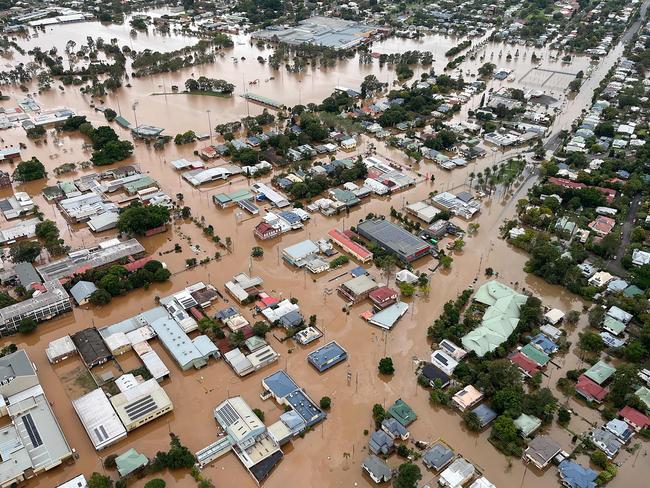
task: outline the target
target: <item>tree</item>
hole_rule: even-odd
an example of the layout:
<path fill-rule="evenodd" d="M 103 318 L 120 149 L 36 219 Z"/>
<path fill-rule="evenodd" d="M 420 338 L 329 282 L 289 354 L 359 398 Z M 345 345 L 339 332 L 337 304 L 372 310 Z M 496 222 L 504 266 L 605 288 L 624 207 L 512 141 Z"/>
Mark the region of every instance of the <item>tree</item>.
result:
<path fill-rule="evenodd" d="M 164 225 L 168 222 L 170 217 L 169 210 L 165 207 L 158 205 L 153 205 L 143 206 L 138 203 L 133 203 L 119 214 L 117 228 L 122 232 L 133 235 L 143 235 L 148 231 Z"/>
<path fill-rule="evenodd" d="M 253 325 L 252 330 L 254 335 L 264 338 L 268 332 L 269 330 L 269 326 L 263 321 L 258 321 Z"/>
<path fill-rule="evenodd" d="M 569 410 L 564 407 L 561 407 L 558 411 L 557 418 L 558 424 L 562 426 L 564 426 L 568 425 L 571 419 L 571 414 Z"/>
<path fill-rule="evenodd" d="M 96 472 L 93 472 L 90 478 L 88 479 L 87 484 L 88 488 L 113 488 L 113 480 L 109 477 Z"/>
<path fill-rule="evenodd" d="M 108 304 L 112 300 L 112 296 L 109 292 L 104 289 L 98 289 L 91 294 L 89 298 L 89 302 L 93 305 L 104 305 Z"/>
<path fill-rule="evenodd" d="M 506 415 L 501 415 L 495 420 L 490 434 L 490 438 L 500 450 L 506 455 L 519 456 L 521 455 L 521 439 L 519 436 L 518 430 L 512 418 Z"/>
<path fill-rule="evenodd" d="M 380 404 L 373 404 L 372 415 L 376 426 L 382 425 L 381 424 L 386 417 L 386 412 L 382 405 Z"/>
<path fill-rule="evenodd" d="M 519 417 L 522 413 L 524 393 L 520 385 L 514 385 L 497 391 L 492 400 L 492 407 L 498 414 L 505 414 L 513 418 Z"/>
<path fill-rule="evenodd" d="M 601 325 L 604 319 L 605 315 L 605 311 L 600 305 L 596 305 L 590 309 L 588 315 L 588 322 L 590 327 L 597 328 Z"/>
<path fill-rule="evenodd" d="M 392 358 L 388 357 L 386 357 L 379 360 L 378 369 L 380 373 L 380 374 L 389 375 L 390 375 L 394 374 L 395 370 L 393 364 Z"/>
<path fill-rule="evenodd" d="M 492 75 L 495 69 L 496 69 L 496 65 L 492 63 L 488 62 L 487 62 L 478 68 L 478 72 L 479 76 L 486 78 Z"/>
<path fill-rule="evenodd" d="M 104 111 L 104 115 L 107 121 L 112 121 L 117 117 L 117 113 L 112 109 L 108 108 Z"/>
<path fill-rule="evenodd" d="M 415 293 L 415 285 L 405 282 L 401 282 L 397 285 L 400 290 L 400 294 L 404 297 L 410 297 L 414 295 Z"/>
<path fill-rule="evenodd" d="M 571 325 L 576 325 L 578 322 L 580 318 L 580 314 L 577 310 L 572 310 L 567 313 L 566 318 L 568 324 Z"/>
<path fill-rule="evenodd" d="M 232 332 L 228 337 L 228 339 L 232 347 L 237 347 L 241 346 L 244 342 L 245 341 L 245 337 L 242 331 L 238 330 L 239 331 Z"/>
<path fill-rule="evenodd" d="M 10 250 L 10 254 L 12 259 L 15 263 L 20 262 L 33 262 L 37 259 L 41 252 L 41 247 L 39 243 L 34 241 L 22 241 L 13 245 Z"/>
<path fill-rule="evenodd" d="M 196 461 L 195 457 L 189 449 L 181 444 L 180 440 L 174 433 L 170 433 L 170 448 L 168 452 L 158 451 L 152 462 L 152 468 L 155 472 L 166 468 L 171 470 L 180 469 L 189 469 L 193 467 Z"/>
<path fill-rule="evenodd" d="M 609 462 L 607 457 L 605 453 L 599 450 L 595 450 L 591 455 L 591 461 L 597 466 L 603 469 L 605 469 L 607 466 Z"/>
<path fill-rule="evenodd" d="M 393 482 L 393 488 L 417 488 L 418 482 L 423 478 L 419 467 L 415 464 L 409 461 L 404 463 L 399 466 L 397 474 Z"/>
<path fill-rule="evenodd" d="M 264 254 L 264 250 L 262 247 L 258 246 L 254 246 L 251 251 L 251 256 L 254 257 L 262 257 Z"/>
<path fill-rule="evenodd" d="M 17 166 L 13 174 L 13 179 L 17 181 L 24 182 L 32 181 L 44 178 L 48 175 L 44 165 L 35 157 L 33 157 L 29 160 L 20 162 Z"/>
<path fill-rule="evenodd" d="M 323 396 L 320 400 L 319 405 L 320 403 L 320 408 L 323 410 L 329 410 L 331 407 L 331 398 L 327 396 Z"/>
<path fill-rule="evenodd" d="M 449 256 L 445 255 L 441 255 L 438 259 L 439 259 L 439 262 L 443 269 L 450 269 L 453 262 L 453 258 Z"/>
<path fill-rule="evenodd" d="M 36 329 L 38 324 L 34 318 L 27 317 L 22 319 L 18 327 L 18 332 L 25 334 L 29 334 L 33 333 Z"/>
<path fill-rule="evenodd" d="M 607 399 L 617 408 L 621 408 L 626 405 L 626 400 L 633 392 L 637 379 L 637 369 L 635 366 L 627 364 L 622 364 L 617 368 L 610 386 L 610 392 Z"/>
<path fill-rule="evenodd" d="M 113 454 L 109 455 L 104 459 L 103 464 L 106 469 L 116 469 L 117 466 L 116 461 L 117 456 L 116 454 Z"/>
<path fill-rule="evenodd" d="M 604 348 L 604 344 L 600 335 L 594 332 L 589 331 L 579 334 L 579 347 L 584 351 L 596 353 L 600 352 Z"/>
<path fill-rule="evenodd" d="M 263 422 L 264 422 L 265 416 L 264 412 L 261 410 L 257 408 L 253 409 L 253 411 L 258 418 Z"/>
<path fill-rule="evenodd" d="M 463 416 L 463 420 L 465 424 L 470 431 L 476 432 L 480 431 L 481 427 L 481 423 L 479 417 L 475 412 L 471 411 L 467 411 Z"/>

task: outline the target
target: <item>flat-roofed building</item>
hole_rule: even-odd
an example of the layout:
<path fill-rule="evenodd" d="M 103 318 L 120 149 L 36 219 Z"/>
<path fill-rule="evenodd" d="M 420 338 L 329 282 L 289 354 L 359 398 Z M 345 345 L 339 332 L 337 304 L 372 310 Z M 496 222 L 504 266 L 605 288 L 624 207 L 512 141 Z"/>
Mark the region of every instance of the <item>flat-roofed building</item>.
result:
<path fill-rule="evenodd" d="M 0 336 L 8 335 L 16 332 L 22 320 L 26 318 L 32 318 L 38 322 L 46 321 L 54 317 L 71 310 L 72 308 L 70 297 L 66 291 L 57 280 L 45 281 L 45 282 L 37 288 L 35 293 L 28 299 L 0 309 Z"/>
<path fill-rule="evenodd" d="M 127 436 L 127 431 L 121 421 L 103 390 L 100 387 L 71 402 L 95 449 L 99 451 L 117 442 Z"/>
<path fill-rule="evenodd" d="M 78 353 L 76 346 L 69 335 L 67 335 L 50 342 L 46 350 L 46 354 L 50 363 L 53 364 L 66 359 L 71 356 Z"/>
<path fill-rule="evenodd" d="M 373 278 L 367 275 L 360 275 L 343 283 L 337 288 L 337 292 L 346 300 L 352 303 L 356 303 L 367 298 L 372 291 L 378 288 L 378 285 Z"/>
<path fill-rule="evenodd" d="M 73 453 L 43 391 L 32 363 L 24 350 L 20 350 L 0 358 L 0 396 L 3 405 L 2 414 L 7 414 L 12 422 L 0 428 L 0 486 L 6 487 L 15 486 L 19 483 L 54 468 L 72 457 Z"/>
<path fill-rule="evenodd" d="M 432 249 L 431 245 L 397 225 L 382 219 L 369 219 L 362 222 L 357 225 L 357 232 L 363 237 L 375 243 L 387 251 L 393 254 L 402 261 L 408 263 L 412 262 L 431 253 Z"/>
<path fill-rule="evenodd" d="M 347 351 L 343 348 L 335 341 L 331 341 L 330 343 L 326 344 L 315 350 L 307 356 L 307 360 L 311 364 L 320 372 L 324 372 L 339 363 L 346 360 L 348 356 Z"/>
<path fill-rule="evenodd" d="M 282 449 L 271 437 L 268 433 L 266 427 L 241 396 L 229 398 L 217 406 L 214 411 L 215 419 L 226 433 L 231 442 L 233 451 L 258 484 L 268 477 L 273 469 L 283 457 Z"/>
<path fill-rule="evenodd" d="M 169 397 L 164 390 L 156 380 L 153 378 L 126 389 L 120 393 L 111 397 L 110 401 L 126 430 L 130 431 L 147 423 L 173 410 L 173 405 Z"/>

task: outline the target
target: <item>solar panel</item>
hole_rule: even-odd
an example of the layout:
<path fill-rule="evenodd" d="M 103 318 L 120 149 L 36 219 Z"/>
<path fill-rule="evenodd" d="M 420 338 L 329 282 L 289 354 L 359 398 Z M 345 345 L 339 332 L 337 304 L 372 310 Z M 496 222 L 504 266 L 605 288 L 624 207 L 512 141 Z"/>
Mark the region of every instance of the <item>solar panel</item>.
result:
<path fill-rule="evenodd" d="M 43 443 L 39 433 L 33 421 L 31 414 L 27 413 L 22 418 L 23 423 L 28 434 L 31 442 L 34 448 L 41 446 Z"/>
<path fill-rule="evenodd" d="M 126 406 L 125 410 L 127 414 L 131 420 L 136 420 L 149 413 L 157 409 L 157 404 L 150 395 L 149 395 L 133 403 Z"/>

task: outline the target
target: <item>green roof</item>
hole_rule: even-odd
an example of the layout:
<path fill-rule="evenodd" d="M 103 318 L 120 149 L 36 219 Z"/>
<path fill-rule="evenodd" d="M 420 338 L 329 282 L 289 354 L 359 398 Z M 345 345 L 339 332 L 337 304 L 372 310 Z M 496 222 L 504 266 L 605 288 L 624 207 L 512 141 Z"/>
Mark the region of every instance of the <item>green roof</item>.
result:
<path fill-rule="evenodd" d="M 489 281 L 480 287 L 475 294 L 474 300 L 488 306 L 483 316 L 481 326 L 465 335 L 462 339 L 463 346 L 468 350 L 473 351 L 480 357 L 494 350 L 500 345 L 505 342 L 515 329 L 519 321 L 520 307 L 527 302 L 528 297 L 517 292 L 497 281 Z"/>
<path fill-rule="evenodd" d="M 550 360 L 550 358 L 548 355 L 541 351 L 531 344 L 528 344 L 521 349 L 521 353 L 523 354 L 536 363 L 541 366 L 545 366 Z"/>
<path fill-rule="evenodd" d="M 524 414 L 521 414 L 518 418 L 514 420 L 514 423 L 520 432 L 523 437 L 527 437 L 537 430 L 541 425 L 541 420 L 537 417 Z"/>
<path fill-rule="evenodd" d="M 126 128 L 129 128 L 131 124 L 123 117 L 119 115 L 113 120 L 119 125 Z"/>
<path fill-rule="evenodd" d="M 650 410 L 650 391 L 647 387 L 643 386 L 636 390 L 635 395 L 639 397 L 644 404 L 646 405 L 646 409 Z"/>
<path fill-rule="evenodd" d="M 618 335 L 626 330 L 626 325 L 622 322 L 608 315 L 604 318 L 603 327 L 609 329 L 613 334 Z"/>
<path fill-rule="evenodd" d="M 124 477 L 133 472 L 139 468 L 147 465 L 149 461 L 147 457 L 143 454 L 138 453 L 135 449 L 131 448 L 116 458 L 115 460 L 119 474 Z"/>
<path fill-rule="evenodd" d="M 588 370 L 583 374 L 601 386 L 605 382 L 615 373 L 616 369 L 603 361 L 599 361 Z"/>
<path fill-rule="evenodd" d="M 392 406 L 388 408 L 387 413 L 397 420 L 400 424 L 406 427 L 417 419 L 416 413 L 412 410 L 410 406 L 400 399 L 398 399 Z"/>
<path fill-rule="evenodd" d="M 155 185 L 156 181 L 148 175 L 146 175 L 137 180 L 126 184 L 125 183 L 124 187 L 128 193 L 134 193 L 140 190 L 148 188 Z"/>
<path fill-rule="evenodd" d="M 242 189 L 229 193 L 221 193 L 214 195 L 215 199 L 222 203 L 235 202 L 251 199 L 255 196 L 247 189 Z"/>
<path fill-rule="evenodd" d="M 623 292 L 625 296 L 631 297 L 644 294 L 643 293 L 643 292 L 640 288 L 635 285 L 629 285 Z"/>

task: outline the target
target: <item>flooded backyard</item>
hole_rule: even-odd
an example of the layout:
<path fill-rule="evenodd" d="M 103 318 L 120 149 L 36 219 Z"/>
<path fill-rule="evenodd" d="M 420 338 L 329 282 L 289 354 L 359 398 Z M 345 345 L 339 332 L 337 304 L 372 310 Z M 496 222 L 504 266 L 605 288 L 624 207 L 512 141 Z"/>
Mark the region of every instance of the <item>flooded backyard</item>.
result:
<path fill-rule="evenodd" d="M 235 208 L 221 210 L 211 202 L 213 194 L 249 187 L 255 181 L 241 177 L 195 189 L 168 162 L 179 158 L 196 159 L 194 151 L 207 144 L 167 145 L 163 152 L 137 141 L 133 156 L 117 165 L 135 164 L 157 181 L 167 194 L 181 193 L 193 216 L 213 225 L 217 235 L 233 239 L 232 253 L 217 247 L 191 220 L 176 220 L 167 233 L 140 239 L 149 254 L 166 263 L 172 274 L 171 280 L 115 298 L 107 307 L 82 306 L 59 318 L 42 324 L 35 335 L 2 339 L 25 348 L 36 365 L 42 385 L 69 442 L 79 455 L 74 465 L 56 469 L 29 482 L 30 486 L 53 487 L 79 473 L 103 472 L 102 459 L 132 447 L 150 457 L 167 448 L 171 431 L 194 452 L 217 440 L 217 428 L 212 409 L 229 396 L 240 395 L 253 407 L 264 411 L 267 425 L 278 419 L 283 410 L 271 400 L 260 400 L 261 378 L 284 368 L 315 401 L 326 395 L 332 398 L 332 408 L 326 420 L 287 447 L 283 460 L 264 483 L 264 487 L 369 487 L 375 484 L 361 471 L 361 462 L 368 453 L 368 431 L 373 432 L 372 407 L 376 402 L 388 406 L 400 397 L 414 409 L 419 419 L 409 427 L 412 439 L 430 442 L 440 438 L 485 472 L 485 476 L 499 488 L 521 487 L 542 488 L 560 485 L 554 468 L 541 473 L 517 459 L 508 460 L 488 442 L 489 429 L 478 435 L 466 429 L 458 412 L 431 406 L 427 391 L 416 384 L 416 360 L 428 360 L 432 349 L 426 339 L 427 327 L 441 314 L 442 306 L 470 285 L 476 288 L 486 281 L 485 269 L 491 267 L 503 283 L 539 296 L 547 307 L 581 311 L 580 324 L 568 335 L 573 344 L 586 321 L 582 299 L 522 271 L 527 256 L 499 239 L 498 226 L 515 213 L 516 199 L 524 197 L 535 178 L 522 178 L 509 193 L 499 189 L 484 205 L 475 222 L 481 225 L 476 235 L 467 237 L 465 249 L 455 255 L 451 270 L 433 272 L 429 295 L 406 299 L 411 309 L 388 334 L 358 317 L 370 307 L 364 303 L 345 311 L 343 300 L 332 291 L 345 278 L 335 278 L 357 265 L 351 262 L 342 269 L 315 276 L 289 266 L 280 258 L 281 249 L 305 239 L 321 239 L 330 229 L 354 226 L 370 212 L 383 215 L 429 196 L 429 192 L 467 188 L 470 172 L 478 173 L 517 152 L 495 152 L 451 173 L 430 162 L 413 167 L 402 153 L 364 135 L 356 151 L 336 154 L 341 157 L 357 157 L 374 144 L 377 154 L 410 168 L 419 179 L 417 186 L 391 197 L 372 197 L 346 214 L 330 217 L 314 213 L 303 229 L 270 241 L 257 242 L 252 233 L 260 218 L 237 219 Z M 280 297 L 296 297 L 305 316 L 316 314 L 325 337 L 307 347 L 267 335 L 270 345 L 282 355 L 277 363 L 240 379 L 222 359 L 200 370 L 181 371 L 158 339 L 150 342 L 172 374 L 163 384 L 175 411 L 132 432 L 120 442 L 96 453 L 70 402 L 94 385 L 77 358 L 52 366 L 43 351 L 50 341 L 85 328 L 108 326 L 156 306 L 155 297 L 162 297 L 198 281 L 210 282 L 223 291 L 223 284 L 241 271 L 264 278 L 264 289 Z M 321 102 L 338 85 L 357 88 L 368 73 L 390 83 L 396 78 L 392 68 L 360 64 L 357 58 L 341 61 L 332 69 L 311 69 L 299 74 L 273 70 L 255 59 L 273 53 L 270 48 L 258 49 L 248 35 L 236 35 L 235 45 L 214 63 L 129 81 L 133 86 L 121 88 L 101 100 L 129 120 L 161 126 L 169 136 L 187 130 L 208 133 L 207 109 L 211 111 L 212 126 L 262 112 L 262 108 L 238 96 L 249 90 L 289 105 Z M 489 81 L 488 90 L 509 87 L 544 91 L 561 100 L 562 116 L 556 119 L 552 132 L 566 128 L 588 103 L 597 84 L 622 51 L 618 47 L 602 62 L 577 97 L 568 99 L 564 90 L 577 71 L 590 71 L 590 58 L 577 57 L 569 64 L 552 59 L 549 50 L 489 43 L 485 47 L 485 60 L 514 71 L 515 82 Z M 26 143 L 25 159 L 36 156 L 50 171 L 47 179 L 15 187 L 33 196 L 44 216 L 57 222 L 64 240 L 74 248 L 90 246 L 116 235 L 114 230 L 94 236 L 86 226 L 70 226 L 56 206 L 42 199 L 42 187 L 96 171 L 92 168 L 57 178 L 52 170 L 60 164 L 90 159 L 82 134 L 48 134 L 47 143 L 28 140 L 22 127 L 0 132 L 4 144 Z M 25 48 L 56 46 L 61 52 L 69 38 L 83 44 L 87 35 L 117 38 L 120 45 L 133 42 L 136 49 L 174 50 L 196 40 L 181 36 L 138 33 L 134 40 L 127 25 L 109 27 L 86 23 L 54 27 L 20 44 Z M 550 367 L 543 383 L 576 412 L 570 429 L 583 433 L 600 414 L 555 390 L 555 381 L 583 363 L 572 350 Z M 372 52 L 389 53 L 415 49 L 433 51 L 435 73 L 441 73 L 448 60 L 443 54 L 460 40 L 436 35 L 417 40 L 390 39 L 371 45 Z M 70 86 L 61 91 L 56 87 L 35 97 L 43 107 L 68 106 L 98 126 L 105 117 L 90 106 L 99 103 Z M 224 79 L 237 86 L 231 99 L 181 94 L 155 95 L 198 75 Z M 249 488 L 257 486 L 233 454 L 225 455 L 202 470 L 216 485 Z M 624 464 L 609 487 L 641 487 L 650 474 L 645 445 L 633 455 L 624 451 L 616 460 Z M 321 375 L 307 363 L 306 354 L 334 339 L 348 351 L 348 360 Z M 387 380 L 377 374 L 377 362 L 384 356 L 392 356 L 397 374 Z M 188 474 L 162 473 L 171 486 L 189 487 L 197 484 Z M 572 434 L 553 423 L 549 433 L 567 450 L 571 449 Z M 218 250 L 223 258 L 186 271 L 185 259 L 210 257 Z M 2 91 L 12 99 L 0 103 L 1 107 L 12 108 L 23 95 L 17 87 Z M 124 372 L 138 366 L 137 357 L 116 357 Z M 430 257 L 415 262 L 415 269 L 428 272 L 437 262 Z M 467 60 L 459 67 L 474 74 L 481 61 Z M 208 310 L 211 314 L 232 304 L 220 299 Z M 263 246 L 264 257 L 250 259 L 252 246 Z M 530 60 L 533 50 L 542 59 L 538 71 Z M 423 472 L 423 483 L 435 484 L 433 472 Z M 130 138 L 128 131 L 111 124 L 121 138 Z M 519 49 L 520 56 L 507 63 L 504 56 Z M 480 94 L 464 106 L 464 111 L 478 105 Z M 403 460 L 392 455 L 388 463 L 394 468 Z M 366 265 L 378 280 L 384 279 L 376 268 Z M 0 198 L 12 194 L 12 188 L 0 189 Z M 241 312 L 253 323 L 251 310 L 244 308 Z M 176 242 L 182 245 L 182 253 L 173 253 Z M 146 479 L 132 484 L 140 488 Z M 195 253 L 189 243 L 200 246 Z"/>

